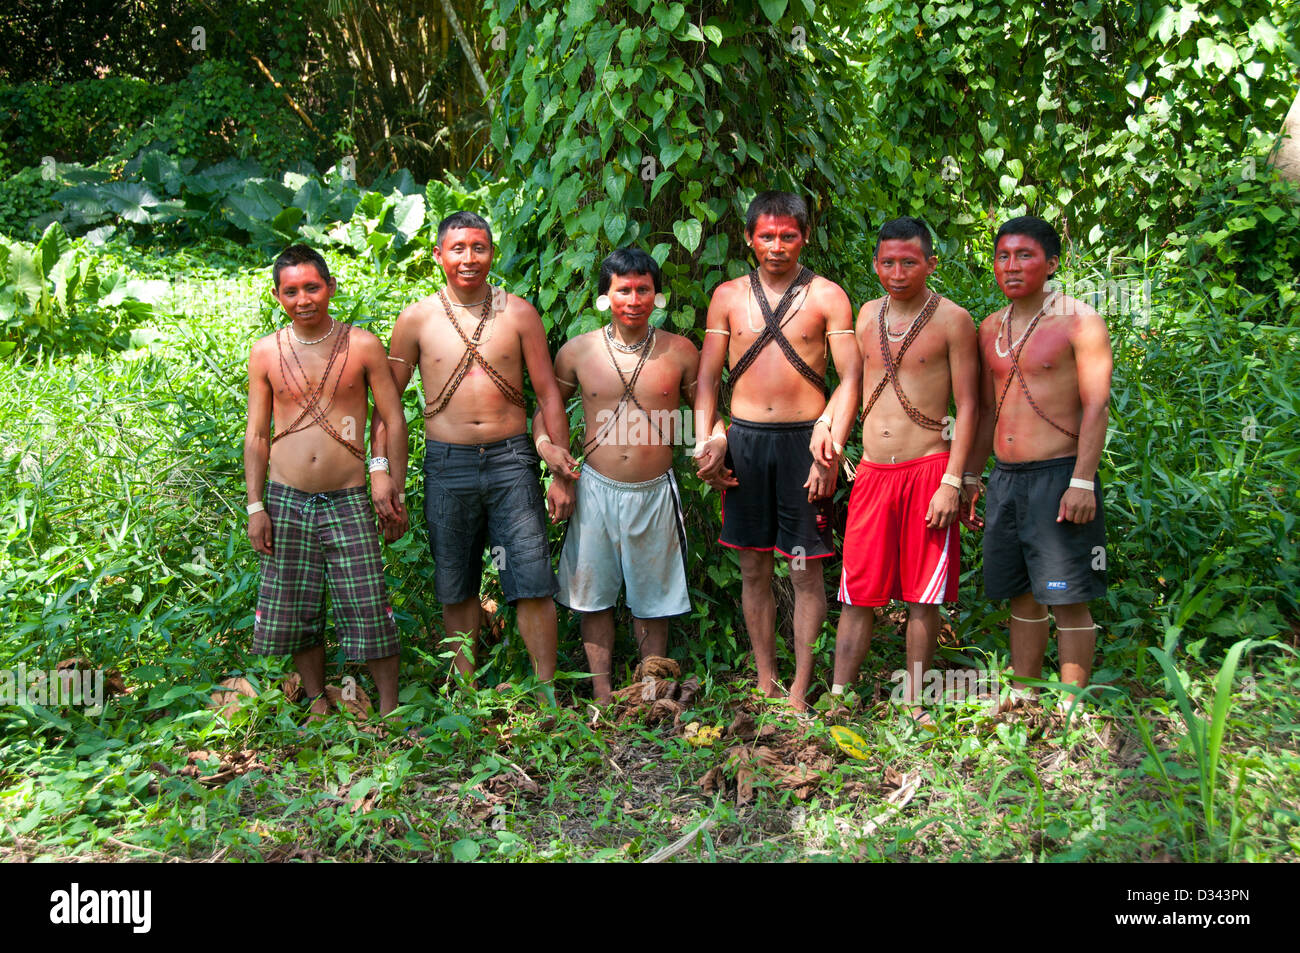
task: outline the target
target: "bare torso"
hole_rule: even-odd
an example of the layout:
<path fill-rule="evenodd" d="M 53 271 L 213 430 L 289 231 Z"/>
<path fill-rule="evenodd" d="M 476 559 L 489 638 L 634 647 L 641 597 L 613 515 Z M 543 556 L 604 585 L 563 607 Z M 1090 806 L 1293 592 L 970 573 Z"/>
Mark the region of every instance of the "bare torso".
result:
<path fill-rule="evenodd" d="M 1012 361 L 1002 318 L 1005 308 L 991 314 L 979 328 L 981 357 L 993 374 L 993 407 L 1002 399 L 1001 412 L 996 421 L 993 452 L 999 460 L 1012 463 L 1072 456 L 1078 451 L 1078 438 L 1068 436 L 1042 418 L 1028 402 L 1019 380 L 1012 378 Z M 1073 341 L 1083 306 L 1068 297 L 1059 296 L 1029 337 L 1019 357 L 1019 368 L 1036 405 L 1056 424 L 1076 434 L 1080 431 L 1082 408 Z M 1020 316 L 1011 323 L 1013 345 L 1027 327 L 1028 320 Z"/>
<path fill-rule="evenodd" d="M 818 417 L 826 407 L 826 394 L 797 371 L 776 341 L 769 340 L 750 366 L 734 384 L 731 396 L 730 411 L 734 417 L 755 422 L 811 421 Z M 805 292 L 800 291 L 791 312 L 785 315 L 783 332 L 801 358 L 817 374 L 824 377 L 827 367 L 827 323 L 826 300 L 835 285 L 816 276 Z M 715 295 L 723 295 L 730 337 L 728 344 L 728 366 L 733 367 L 764 331 L 763 312 L 752 294 L 749 276 L 742 276 L 720 285 Z M 775 311 L 779 297 L 768 292 L 769 306 Z"/>
<path fill-rule="evenodd" d="M 446 443 L 470 444 L 491 443 L 526 432 L 525 409 L 511 401 L 478 361 L 473 361 L 447 404 L 439 413 L 425 418 L 425 438 Z M 437 294 L 419 301 L 410 311 L 415 315 L 421 380 L 428 412 L 438 405 L 444 385 L 448 390 L 466 351 L 466 345 Z M 521 300 L 511 294 L 504 312 L 493 312 L 485 324 L 477 350 L 511 387 L 523 391 L 524 361 L 519 322 Z M 480 320 L 480 308 L 452 307 L 451 314 L 467 338 L 472 338 Z"/>
<path fill-rule="evenodd" d="M 864 459 L 877 463 L 901 462 L 948 450 L 951 437 L 950 397 L 953 393 L 949 343 L 952 323 L 972 320 L 965 311 L 947 299 L 941 299 L 936 311 L 898 361 L 902 341 L 888 341 L 901 388 L 911 405 L 926 417 L 945 424 L 945 429 L 935 430 L 918 425 L 905 411 L 892 384 L 886 380 L 885 362 L 881 347 L 878 316 L 884 297 L 865 303 L 859 313 L 856 334 L 863 361 L 863 408 L 884 380 L 883 388 L 862 424 Z M 886 317 L 887 327 L 900 332 L 908 326 L 892 306 Z M 914 315 L 928 297 L 927 292 L 909 313 Z"/>
<path fill-rule="evenodd" d="M 698 352 L 687 339 L 664 331 L 656 331 L 652 350 L 638 376 L 632 392 L 645 413 L 629 398 L 619 410 L 625 384 L 611 363 L 611 356 L 629 383 L 640 356 L 606 347 L 604 329 L 584 334 L 565 345 L 557 359 L 557 378 L 577 383 L 581 391 L 585 418 L 584 443 L 589 446 L 585 462 L 603 475 L 620 482 L 643 482 L 663 474 L 672 464 L 673 444 L 694 442 L 690 409 L 682 410 L 682 401 L 691 399 L 698 367 Z M 592 439 L 605 432 L 599 443 L 591 447 Z"/>
<path fill-rule="evenodd" d="M 271 480 L 311 493 L 365 485 L 365 464 L 323 428 L 310 414 L 298 422 L 293 432 L 288 432 L 303 411 L 302 401 L 318 388 L 335 342 L 334 336 L 320 344 L 305 346 L 295 342 L 287 329 L 261 339 L 255 346 L 255 359 L 266 372 L 272 391 L 272 413 L 277 436 L 270 448 L 268 475 Z M 346 359 L 341 353 L 330 371 L 318 404 L 332 430 L 361 450 L 364 446 L 368 409 L 368 384 L 359 348 L 365 338 L 374 338 L 367 331 L 351 328 Z M 339 323 L 335 335 L 340 334 L 347 326 Z"/>

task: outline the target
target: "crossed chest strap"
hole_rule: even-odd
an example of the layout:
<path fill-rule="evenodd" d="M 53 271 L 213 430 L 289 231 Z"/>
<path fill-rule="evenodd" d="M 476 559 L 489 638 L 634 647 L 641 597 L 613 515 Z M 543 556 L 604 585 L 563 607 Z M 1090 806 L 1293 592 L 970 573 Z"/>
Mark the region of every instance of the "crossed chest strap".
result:
<path fill-rule="evenodd" d="M 655 343 L 655 330 L 652 325 L 648 330 L 646 338 L 640 350 L 638 360 L 629 377 L 624 375 L 615 358 L 608 334 L 603 335 L 609 360 L 619 376 L 623 390 L 613 413 L 590 439 L 584 442 L 582 453 L 586 454 L 599 447 L 614 429 L 621 414 L 625 412 L 629 401 L 647 417 L 659 433 L 661 439 L 664 444 L 670 443 L 659 426 L 635 396 L 634 389 L 640 374 L 648 360 Z"/>
<path fill-rule="evenodd" d="M 464 343 L 466 348 L 455 368 L 435 398 L 427 402 L 424 417 L 430 418 L 445 410 L 473 364 L 478 363 L 508 401 L 521 408 L 527 407 L 524 394 L 512 384 L 484 358 L 478 349 L 483 331 L 493 312 L 493 294 L 490 286 L 482 306 L 479 321 L 472 335 L 468 337 L 455 318 L 449 301 L 444 290 L 439 290 L 438 294 L 450 322 Z M 428 404 L 436 405 L 429 409 Z"/>
<path fill-rule="evenodd" d="M 1011 369 L 1005 382 L 994 413 L 994 424 L 995 428 L 1013 379 L 1017 379 L 1028 403 L 1038 416 L 1058 431 L 1074 440 L 1079 440 L 1079 434 L 1072 432 L 1056 423 L 1037 405 L 1029 390 L 1019 362 L 1020 357 L 1039 321 L 1047 310 L 1046 306 L 1035 315 L 1018 345 L 1012 346 L 1009 322 L 1011 307 L 1009 306 L 998 332 L 1000 336 L 1005 327 L 1007 347 L 1011 362 Z"/>
<path fill-rule="evenodd" d="M 339 331 L 319 382 L 313 387 L 291 342 L 289 349 L 302 380 L 301 387 L 285 356 L 282 335 L 277 332 L 276 338 L 281 376 L 290 395 L 302 408 L 297 417 L 284 429 L 275 433 L 271 440 L 271 444 L 293 433 L 308 429 L 314 423 L 349 451 L 354 457 L 364 462 L 365 456 L 364 450 L 342 436 L 334 427 L 328 417 L 346 366 L 349 349 L 350 324 L 338 323 Z M 322 405 L 325 389 L 336 363 L 339 367 L 328 401 Z"/>
<path fill-rule="evenodd" d="M 937 293 L 932 292 L 923 308 L 902 340 L 896 356 L 891 352 L 885 316 L 891 299 L 887 296 L 883 299 L 878 315 L 880 349 L 884 365 L 884 374 L 866 403 L 858 420 L 863 421 L 871 411 L 887 384 L 891 384 L 901 406 L 911 420 L 924 429 L 940 431 L 944 428 L 944 423 L 926 415 L 912 404 L 903 390 L 898 374 L 898 368 L 906 352 L 936 312 L 941 299 Z"/>
<path fill-rule="evenodd" d="M 766 345 L 774 340 L 793 367 L 811 384 L 820 390 L 825 390 L 825 380 L 803 360 L 793 345 L 784 334 L 782 329 L 797 293 L 805 286 L 811 283 L 815 274 L 805 266 L 801 266 L 801 270 L 783 294 L 774 312 L 770 306 L 756 270 L 750 272 L 751 292 L 758 301 L 765 323 L 765 327 L 754 342 L 731 368 L 729 379 L 732 386 L 749 368 Z"/>

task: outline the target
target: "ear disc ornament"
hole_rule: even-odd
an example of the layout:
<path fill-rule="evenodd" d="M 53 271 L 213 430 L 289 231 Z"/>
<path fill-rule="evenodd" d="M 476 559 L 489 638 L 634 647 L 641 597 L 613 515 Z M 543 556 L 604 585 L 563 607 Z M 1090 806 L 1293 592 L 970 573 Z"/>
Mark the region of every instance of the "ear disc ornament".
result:
<path fill-rule="evenodd" d="M 602 294 L 597 297 L 595 304 L 596 308 L 601 312 L 608 311 L 611 306 L 611 301 L 608 295 Z"/>

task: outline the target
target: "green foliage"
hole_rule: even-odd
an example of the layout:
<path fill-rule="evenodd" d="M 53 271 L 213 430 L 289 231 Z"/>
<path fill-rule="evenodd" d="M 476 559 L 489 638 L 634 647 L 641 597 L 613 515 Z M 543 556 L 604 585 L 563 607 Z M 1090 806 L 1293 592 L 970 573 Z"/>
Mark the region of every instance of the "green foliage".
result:
<path fill-rule="evenodd" d="M 595 326 L 591 304 L 598 263 L 609 250 L 632 242 L 647 248 L 663 268 L 673 328 L 681 330 L 701 324 L 709 290 L 744 267 L 743 214 L 750 198 L 764 188 L 787 188 L 809 196 L 817 214 L 816 243 L 827 245 L 827 208 L 843 188 L 827 157 L 839 147 L 851 85 L 842 79 L 846 71 L 840 39 L 812 14 L 812 3 L 676 3 L 558 4 L 541 0 L 508 1 L 494 7 L 488 27 L 504 39 L 494 60 L 503 94 L 493 122 L 493 143 L 519 187 L 503 194 L 493 216 L 499 233 L 499 268 L 517 278 L 517 291 L 535 299 L 544 318 L 567 334 Z M 818 17 L 829 18 L 842 10 L 835 5 L 820 5 Z"/>
<path fill-rule="evenodd" d="M 73 242 L 57 222 L 50 224 L 34 247 L 0 238 L 0 356 L 18 348 L 23 350 L 83 348 L 101 350 L 121 331 L 152 316 L 152 303 L 157 300 L 165 283 L 142 281 L 118 270 L 102 269 L 82 244 Z"/>
<path fill-rule="evenodd" d="M 868 207 L 897 203 L 897 212 L 926 215 L 944 238 L 983 238 L 1002 217 L 1027 211 L 1057 222 L 1068 237 L 1094 245 L 1132 248 L 1135 230 L 1160 245 L 1192 213 L 1201 189 L 1257 163 L 1261 170 L 1295 90 L 1300 57 L 1286 4 L 1249 0 L 1226 0 L 1178 5 L 1120 3 L 1103 0 L 1051 5 L 1015 2 L 907 4 L 897 0 L 875 0 L 864 7 L 864 78 L 870 97 L 859 189 Z"/>

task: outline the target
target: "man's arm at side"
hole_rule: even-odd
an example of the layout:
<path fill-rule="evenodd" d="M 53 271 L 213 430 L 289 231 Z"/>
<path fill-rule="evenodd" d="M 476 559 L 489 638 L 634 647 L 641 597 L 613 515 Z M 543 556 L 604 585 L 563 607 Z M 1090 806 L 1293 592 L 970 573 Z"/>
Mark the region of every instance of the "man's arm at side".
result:
<path fill-rule="evenodd" d="M 986 359 L 985 338 L 994 326 L 987 319 L 976 332 L 978 369 L 978 415 L 977 424 L 973 431 L 973 438 L 971 448 L 966 457 L 964 471 L 981 477 L 992 452 L 995 434 L 995 388 L 992 368 Z M 975 507 L 979 494 L 977 488 L 975 492 L 969 492 L 969 510 L 963 509 L 962 521 L 970 529 L 981 529 L 983 524 L 976 515 Z"/>
<path fill-rule="evenodd" d="M 843 451 L 834 448 L 845 446 L 853 429 L 861 397 L 863 362 L 855 334 L 834 333 L 828 336 L 832 361 L 840 379 L 839 385 L 829 399 L 825 412 L 833 421 L 832 427 L 819 426 L 814 428 L 814 458 L 834 468 Z M 853 331 L 854 327 L 851 303 L 843 290 L 837 285 L 832 285 L 827 294 L 827 332 Z"/>
<path fill-rule="evenodd" d="M 958 307 L 950 316 L 947 328 L 948 357 L 950 373 L 950 385 L 956 412 L 946 473 L 959 481 L 976 438 L 979 419 L 979 367 L 977 334 L 971 315 Z M 931 503 L 926 525 L 936 528 L 946 527 L 960 515 L 963 495 L 969 499 L 971 514 L 978 491 L 973 494 L 966 488 L 959 490 L 945 484 L 938 488 Z"/>
<path fill-rule="evenodd" d="M 523 360 L 537 398 L 538 408 L 545 426 L 545 431 L 554 445 L 561 451 L 559 472 L 576 475 L 578 466 L 569 451 L 570 433 L 564 401 L 561 397 L 547 343 L 544 327 L 538 314 L 531 305 L 521 299 L 513 298 L 514 306 L 519 308 L 519 331 Z"/>
<path fill-rule="evenodd" d="M 363 363 L 374 402 L 372 433 L 382 429 L 389 453 L 381 454 L 389 459 L 389 473 L 377 470 L 370 473 L 373 500 L 384 527 L 386 540 L 392 542 L 401 537 L 409 527 L 409 518 L 403 499 L 408 452 L 408 431 L 400 396 L 389 365 L 388 355 L 379 339 L 367 332 L 361 340 Z"/>
<path fill-rule="evenodd" d="M 249 360 L 249 390 L 244 448 L 244 470 L 248 504 L 262 502 L 267 476 L 270 447 L 270 430 L 273 401 L 273 392 L 267 372 L 259 351 L 258 342 L 253 345 Z M 250 515 L 247 530 L 250 541 L 257 552 L 270 555 L 272 551 L 272 528 L 269 514 L 264 511 Z"/>
<path fill-rule="evenodd" d="M 533 418 L 533 439 L 538 452 L 554 476 L 547 490 L 547 506 L 552 522 L 559 522 L 569 518 L 575 507 L 576 497 L 575 476 L 569 466 L 573 459 L 568 445 L 558 446 L 550 437 L 545 422 L 540 402 Z M 556 356 L 554 368 L 555 385 L 562 404 L 566 404 L 578 386 L 575 355 L 578 345 L 572 340 L 562 346 Z"/>
<path fill-rule="evenodd" d="M 1072 477 L 1094 482 L 1106 437 L 1113 359 L 1108 332 L 1104 318 L 1089 308 L 1081 307 L 1073 342 L 1080 400 L 1082 408 L 1076 465 Z M 1071 487 L 1062 497 L 1058 520 L 1079 523 L 1089 523 L 1096 515 L 1096 498 L 1093 492 Z"/>
<path fill-rule="evenodd" d="M 716 434 L 718 395 L 723 367 L 728 353 L 730 327 L 728 319 L 729 283 L 724 283 L 713 293 L 706 319 L 706 328 L 729 333 L 706 333 L 700 353 L 694 406 L 697 441 L 701 444 L 696 466 L 699 476 L 716 489 L 738 485 L 731 473 L 723 468 L 726 451 L 725 434 Z"/>

